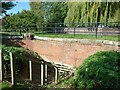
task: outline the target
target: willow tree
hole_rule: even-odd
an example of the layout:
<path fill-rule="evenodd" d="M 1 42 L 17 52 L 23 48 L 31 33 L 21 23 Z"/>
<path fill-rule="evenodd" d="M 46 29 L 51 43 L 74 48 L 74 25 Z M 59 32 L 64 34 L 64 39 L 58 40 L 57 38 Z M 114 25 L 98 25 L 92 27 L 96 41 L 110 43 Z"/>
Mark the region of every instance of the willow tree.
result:
<path fill-rule="evenodd" d="M 66 25 L 70 27 L 74 25 L 74 23 L 76 23 L 80 22 L 80 18 L 82 17 L 81 10 L 82 5 L 81 7 L 82 4 L 77 2 L 72 3 L 74 2 L 70 3 L 72 2 L 68 2 L 68 10 L 67 15 L 64 22 Z"/>
<path fill-rule="evenodd" d="M 86 2 L 76 2 L 72 3 L 74 2 L 69 2 L 68 5 L 68 9 L 67 16 L 64 21 L 65 24 L 66 22 L 67 26 L 73 27 L 74 25 L 73 24 L 76 23 L 81 24 L 78 22 L 83 22 L 81 23 L 86 22 L 96 22 L 97 20 L 96 15 L 97 17 L 97 7 L 96 9 L 97 5 L 96 3 L 92 3 L 88 2 L 90 3 Z M 70 23 L 72 24 L 68 24 L 69 23 Z"/>
<path fill-rule="evenodd" d="M 96 22 L 94 23 L 99 22 L 107 23 L 110 22 L 120 22 L 120 17 L 119 19 L 120 11 L 120 2 L 79 2 L 73 3 L 69 2 L 68 5 L 69 6 L 68 9 L 67 16 L 64 21 L 66 23 L 72 23 L 85 22 L 89 22 L 91 23 Z M 72 25 L 66 25 L 69 26 L 74 26 Z"/>
<path fill-rule="evenodd" d="M 119 3 L 117 2 L 112 2 L 114 3 L 110 3 L 109 17 L 108 20 L 110 22 L 119 22 L 120 24 L 120 1 Z M 118 26 L 118 23 L 114 24 Z"/>

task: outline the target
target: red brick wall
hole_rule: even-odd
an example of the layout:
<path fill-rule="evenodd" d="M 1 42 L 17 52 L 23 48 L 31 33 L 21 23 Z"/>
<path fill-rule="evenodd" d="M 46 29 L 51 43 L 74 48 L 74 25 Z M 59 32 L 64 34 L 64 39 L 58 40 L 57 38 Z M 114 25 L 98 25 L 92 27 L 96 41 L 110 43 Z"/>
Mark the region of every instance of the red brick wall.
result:
<path fill-rule="evenodd" d="M 48 41 L 32 40 L 20 40 L 22 41 L 18 41 L 16 42 L 20 44 L 19 45 L 30 49 L 31 50 L 35 51 L 36 52 L 40 55 L 46 56 L 45 57 L 49 60 L 54 62 L 58 62 L 71 65 L 76 67 L 83 63 L 84 60 L 89 56 L 97 52 L 98 51 L 113 50 L 118 50 L 118 47 L 116 46 L 108 45 L 104 45 L 100 44 L 98 45 L 92 44 L 94 45 L 86 44 L 82 44 L 78 42 L 64 42 L 52 41 Z"/>

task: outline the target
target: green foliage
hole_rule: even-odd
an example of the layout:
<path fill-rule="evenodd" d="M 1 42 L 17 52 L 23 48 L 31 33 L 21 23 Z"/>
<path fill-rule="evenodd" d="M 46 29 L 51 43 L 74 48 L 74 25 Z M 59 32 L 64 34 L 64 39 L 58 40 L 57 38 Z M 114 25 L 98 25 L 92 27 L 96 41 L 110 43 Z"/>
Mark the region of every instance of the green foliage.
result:
<path fill-rule="evenodd" d="M 37 31 L 41 31 L 42 29 L 42 25 L 45 24 L 46 26 L 55 27 L 55 24 L 51 24 L 54 23 L 63 23 L 67 13 L 67 3 L 63 2 L 42 2 L 44 3 L 38 2 L 30 2 L 30 11 L 23 10 L 20 14 L 19 12 L 16 14 L 12 14 L 3 18 L 3 27 L 4 29 L 2 30 L 6 29 L 10 29 L 10 31 L 20 31 L 21 29 L 21 32 Z M 47 30 L 46 28 L 45 30 Z"/>
<path fill-rule="evenodd" d="M 79 22 L 79 18 L 81 18 L 81 15 L 82 13 L 80 9 L 81 9 L 81 5 L 83 4 L 77 2 L 71 3 L 69 1 L 68 6 L 67 18 L 66 16 L 64 23 L 65 21 L 66 25 L 70 27 L 74 25 L 74 23 L 78 23 Z"/>
<path fill-rule="evenodd" d="M 25 52 L 26 54 L 26 49 L 24 49 L 19 47 L 15 47 L 3 45 L 1 46 L 2 48 L 2 57 L 4 61 L 4 69 L 5 71 L 4 76 L 7 77 L 7 75 L 10 71 L 10 66 L 9 68 L 10 64 L 9 66 L 10 62 L 10 56 L 9 52 L 13 53 L 12 54 L 12 58 L 13 58 L 16 70 L 15 69 L 17 75 L 18 73 L 23 67 L 21 66 L 23 66 L 23 62 L 26 62 L 28 60 L 28 56 L 27 58 L 26 56 Z"/>
<path fill-rule="evenodd" d="M 44 22 L 47 23 L 47 22 L 52 23 L 63 23 L 64 21 L 64 19 L 66 16 L 68 8 L 67 7 L 67 3 L 65 2 L 44 2 L 43 4 L 42 2 L 41 8 L 44 14 Z"/>
<path fill-rule="evenodd" d="M 3 18 L 3 30 L 5 29 L 6 32 L 6 28 L 7 29 L 12 32 L 12 31 L 17 32 L 15 31 L 20 32 L 20 31 L 23 32 L 32 32 L 36 31 L 41 30 L 42 26 L 43 19 L 42 15 L 42 11 L 40 9 L 40 2 L 31 2 L 30 5 L 31 6 L 31 10 L 29 11 L 23 10 L 20 14 L 19 12 L 16 14 L 10 14 L 10 15 Z"/>
<path fill-rule="evenodd" d="M 3 60 L 7 61 L 10 60 L 9 53 L 9 52 L 13 53 L 14 57 L 14 58 L 16 61 L 19 60 L 23 60 L 23 55 L 24 57 L 25 52 L 26 49 L 21 48 L 17 47 L 8 46 L 2 45 L 3 59 Z M 26 58 L 24 58 L 24 59 L 25 59 Z"/>
<path fill-rule="evenodd" d="M 3 55 L 3 60 L 8 61 L 10 60 L 10 56 L 9 53 L 10 51 L 13 55 L 14 60 L 16 61 L 19 60 L 17 61 L 21 60 L 24 61 L 22 60 L 26 61 L 30 59 L 29 58 L 27 55 L 30 55 L 35 58 L 40 59 L 41 59 L 37 53 L 35 53 L 32 51 L 25 48 L 12 46 L 0 45 L 1 50 L 2 48 L 2 55 L 3 53 L 2 57 Z M 23 59 L 23 57 L 24 57 L 24 58 Z"/>
<path fill-rule="evenodd" d="M 11 9 L 17 4 L 15 4 L 12 2 L 2 2 L 2 8 L 1 6 L 2 10 L 2 14 L 3 12 L 6 16 L 6 11 Z"/>
<path fill-rule="evenodd" d="M 120 19 L 118 18 L 120 11 L 120 2 L 76 2 L 78 3 L 74 2 L 75 3 L 68 2 L 68 10 L 67 15 L 64 21 L 68 27 L 73 27 L 74 22 L 75 23 L 82 22 L 93 22 L 91 23 L 96 22 L 120 22 Z"/>
<path fill-rule="evenodd" d="M 53 28 L 43 28 L 46 30 L 52 30 L 55 28 L 54 27 L 58 27 L 58 25 L 54 23 L 64 23 L 64 18 L 66 17 L 67 13 L 68 7 L 66 2 L 44 2 L 41 4 L 41 8 L 43 12 L 44 18 L 44 22 L 43 20 L 44 27 L 53 27 Z"/>
<path fill-rule="evenodd" d="M 8 16 L 3 18 L 3 28 L 7 29 L 11 29 L 11 31 L 20 31 L 21 29 L 21 32 L 25 32 L 39 30 L 37 29 L 37 25 L 36 21 L 37 23 L 37 18 L 32 11 L 28 11 L 24 10 L 20 13 Z"/>
<path fill-rule="evenodd" d="M 70 77 L 68 80 L 64 80 L 61 85 L 64 87 L 62 88 L 68 88 L 73 87 L 74 83 L 74 79 L 75 81 L 74 77 Z"/>
<path fill-rule="evenodd" d="M 10 86 L 10 85 L 7 81 L 3 81 L 5 82 L 0 83 L 0 90 L 5 90 L 9 88 Z"/>
<path fill-rule="evenodd" d="M 44 30 L 52 30 L 56 29 L 53 27 L 59 27 L 57 26 L 61 24 L 58 24 L 58 25 L 54 23 L 63 23 L 67 26 L 70 27 L 78 26 L 77 25 L 82 26 L 88 26 L 88 24 L 81 24 L 84 22 L 89 22 L 92 24 L 89 26 L 93 26 L 96 24 L 93 22 L 104 22 L 102 23 L 109 22 L 120 22 L 120 17 L 119 19 L 120 11 L 120 2 L 30 2 L 30 11 L 23 10 L 20 14 L 19 12 L 16 14 L 12 15 L 12 14 L 3 18 L 3 22 L 2 22 L 4 30 L 5 29 L 9 29 L 15 31 L 20 31 L 20 30 L 24 32 L 35 31 L 42 31 L 43 27 L 42 27 L 44 24 L 44 27 L 50 27 L 48 28 L 44 28 Z M 119 23 L 116 23 L 115 26 L 119 26 Z M 5 5 L 2 6 L 5 7 Z M 12 7 L 15 5 L 11 6 Z M 80 22 L 82 23 L 77 23 Z M 10 9 L 9 7 L 8 9 Z M 6 6 L 7 8 L 7 5 Z M 75 24 L 76 23 L 76 26 Z"/>
<path fill-rule="evenodd" d="M 97 52 L 97 53 L 87 58 L 82 65 L 80 65 L 77 69 L 77 73 L 76 78 L 74 82 L 74 86 L 76 87 L 85 88 L 120 88 L 120 57 L 119 59 L 120 55 L 120 52 L 114 51 L 100 51 L 102 52 Z"/>
<path fill-rule="evenodd" d="M 9 76 L 10 74 L 10 56 L 9 52 L 13 53 L 12 54 L 12 59 L 13 57 L 14 62 L 13 62 L 15 66 L 15 71 L 16 75 L 19 75 L 20 71 L 23 70 L 24 66 L 23 67 L 24 63 L 28 62 L 28 60 L 33 59 L 42 60 L 41 57 L 37 56 L 39 55 L 25 48 L 19 47 L 10 46 L 2 45 L 3 46 L 0 45 L 1 48 L 2 46 L 2 57 L 4 61 L 4 76 L 5 78 L 9 78 L 8 74 Z"/>
<path fill-rule="evenodd" d="M 36 27 L 39 27 L 38 29 L 42 28 L 43 19 L 44 19 L 43 11 L 41 7 L 42 5 L 41 5 L 41 2 L 30 2 L 30 10 L 32 14 L 36 17 L 36 25 L 37 25 Z M 34 28 L 35 28 L 35 27 Z"/>

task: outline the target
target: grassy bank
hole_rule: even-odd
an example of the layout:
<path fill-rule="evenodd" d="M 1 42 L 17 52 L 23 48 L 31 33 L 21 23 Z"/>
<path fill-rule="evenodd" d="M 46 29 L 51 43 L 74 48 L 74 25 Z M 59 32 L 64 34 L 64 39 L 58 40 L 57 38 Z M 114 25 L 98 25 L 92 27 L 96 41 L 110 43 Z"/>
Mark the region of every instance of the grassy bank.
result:
<path fill-rule="evenodd" d="M 38 34 L 34 34 L 34 35 L 42 37 L 46 37 L 55 38 L 66 38 L 79 39 L 93 39 L 97 40 L 95 39 L 100 40 L 104 40 L 117 41 L 119 40 L 119 36 L 117 35 L 111 35 L 107 36 L 103 35 L 105 36 L 101 35 L 103 36 L 98 35 L 96 39 L 96 35 L 84 34 L 75 34 L 77 35 L 71 34 L 44 34 L 36 33 Z M 0 35 L 4 36 L 13 35 L 20 35 L 20 33 L 13 33 L 15 34 L 6 32 L 1 32 Z"/>
<path fill-rule="evenodd" d="M 34 34 L 37 36 L 44 37 L 57 38 L 67 38 L 80 39 L 93 39 L 104 40 L 117 41 L 118 41 L 118 36 L 111 36 L 113 35 L 109 36 L 97 36 L 97 37 L 96 39 L 96 35 L 82 34 L 75 34 L 77 35 L 69 34 Z"/>

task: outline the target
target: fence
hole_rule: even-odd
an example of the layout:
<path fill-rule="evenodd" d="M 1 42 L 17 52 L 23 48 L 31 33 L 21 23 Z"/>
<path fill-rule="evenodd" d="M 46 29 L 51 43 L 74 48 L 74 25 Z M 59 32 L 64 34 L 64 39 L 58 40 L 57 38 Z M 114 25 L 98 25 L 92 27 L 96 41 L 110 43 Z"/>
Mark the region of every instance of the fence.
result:
<path fill-rule="evenodd" d="M 43 26 L 42 32 L 43 34 L 48 33 L 61 34 L 59 33 L 66 34 L 75 34 L 73 35 L 78 34 L 92 34 L 97 36 L 98 35 L 112 35 L 110 34 L 114 35 L 119 34 L 120 24 L 120 23 L 116 22 L 102 23 L 99 22 L 95 23 L 51 23 L 51 26 L 49 26 L 45 24 Z"/>
<path fill-rule="evenodd" d="M 3 29 L 2 28 L 2 32 L 8 32 L 12 35 L 16 34 L 20 35 L 26 32 L 36 33 L 40 33 L 44 34 L 48 33 L 57 34 L 75 34 L 73 35 L 80 34 L 88 34 L 95 35 L 96 37 L 100 35 L 102 36 L 103 35 L 116 35 L 120 34 L 120 22 L 109 22 L 105 23 L 97 22 L 89 23 L 91 22 L 80 22 L 78 23 L 46 23 L 48 24 L 44 23 L 40 26 L 42 27 L 38 27 L 37 25 L 33 25 L 30 27 L 23 27 L 15 29 L 14 28 L 10 29 L 11 28 Z"/>

